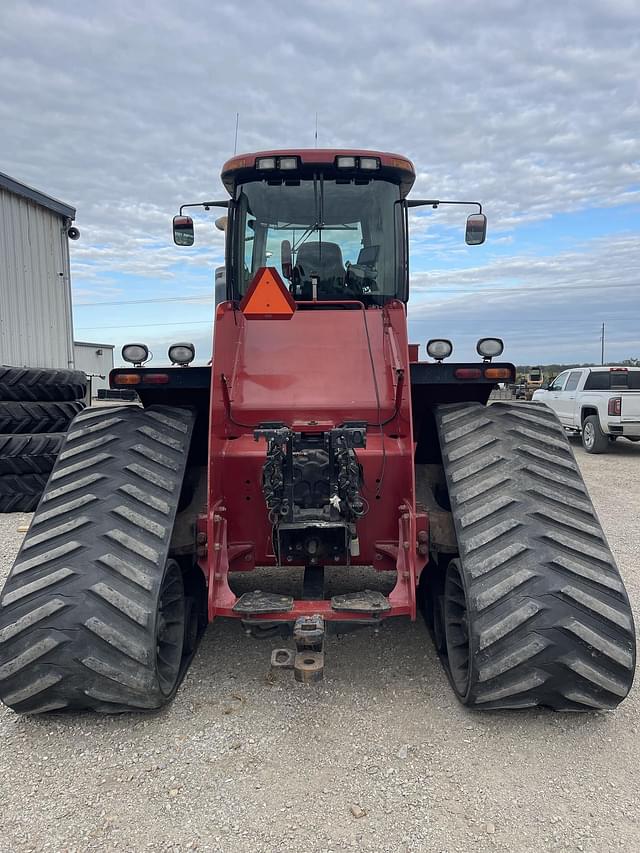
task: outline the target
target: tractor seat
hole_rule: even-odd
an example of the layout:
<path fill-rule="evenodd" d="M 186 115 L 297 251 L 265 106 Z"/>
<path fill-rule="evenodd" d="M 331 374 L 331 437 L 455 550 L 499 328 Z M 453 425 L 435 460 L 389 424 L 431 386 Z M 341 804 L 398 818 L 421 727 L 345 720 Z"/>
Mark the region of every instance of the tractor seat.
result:
<path fill-rule="evenodd" d="M 318 297 L 323 298 L 340 298 L 344 289 L 345 271 L 341 249 L 338 244 L 330 242 L 306 242 L 301 245 L 298 251 L 293 273 L 294 289 L 294 297 L 302 299 L 312 299 L 311 278 L 312 274 L 317 274 L 319 278 Z"/>

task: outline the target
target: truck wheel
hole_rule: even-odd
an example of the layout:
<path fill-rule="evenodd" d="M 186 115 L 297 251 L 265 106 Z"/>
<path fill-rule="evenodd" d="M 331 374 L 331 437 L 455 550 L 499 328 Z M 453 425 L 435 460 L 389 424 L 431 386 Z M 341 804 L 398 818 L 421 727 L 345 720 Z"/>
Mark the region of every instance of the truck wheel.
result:
<path fill-rule="evenodd" d="M 587 453 L 594 454 L 605 453 L 609 448 L 608 436 L 602 431 L 598 416 L 591 415 L 586 418 L 583 424 L 582 431 L 582 444 Z"/>
<path fill-rule="evenodd" d="M 159 708 L 172 698 L 191 657 L 183 654 L 185 631 L 185 597 L 181 567 L 168 554 L 194 420 L 192 412 L 183 409 L 155 406 L 87 409 L 74 420 L 0 599 L 0 700 L 20 713 L 37 713 L 62 708 L 118 712 Z"/>
<path fill-rule="evenodd" d="M 86 406 L 82 401 L 62 402 L 8 402 L 2 401 L 0 405 L 0 434 L 14 434 L 51 433 L 66 432 L 72 420 Z"/>
<path fill-rule="evenodd" d="M 632 684 L 635 665 L 635 641 L 633 621 L 627 594 L 562 427 L 554 413 L 541 403 L 495 403 L 487 407 L 474 403 L 441 405 L 436 410 L 436 420 L 460 556 L 449 562 L 444 578 L 443 613 L 446 647 L 441 656 L 455 692 L 461 703 L 483 709 L 547 706 L 558 710 L 589 710 L 615 707 L 627 694 Z"/>
<path fill-rule="evenodd" d="M 49 474 L 53 467 L 57 456 L 64 439 L 64 433 L 44 434 L 0 435 L 0 475 L 9 474 L 16 475 L 34 473 Z"/>
<path fill-rule="evenodd" d="M 0 401 L 32 402 L 47 401 L 70 401 L 83 399 L 86 393 L 87 379 L 83 372 L 74 370 L 37 369 L 0 366 Z"/>

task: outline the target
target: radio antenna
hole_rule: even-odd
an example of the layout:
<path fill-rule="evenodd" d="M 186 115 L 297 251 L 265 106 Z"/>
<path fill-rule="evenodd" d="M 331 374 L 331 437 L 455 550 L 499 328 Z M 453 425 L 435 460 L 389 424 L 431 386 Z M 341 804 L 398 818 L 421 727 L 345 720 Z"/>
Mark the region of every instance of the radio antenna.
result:
<path fill-rule="evenodd" d="M 315 117 L 315 146 L 317 149 L 318 143 L 318 114 L 316 110 Z"/>
<path fill-rule="evenodd" d="M 239 121 L 239 112 L 237 112 L 236 115 L 235 133 L 234 144 L 234 157 L 237 152 L 238 133 Z"/>

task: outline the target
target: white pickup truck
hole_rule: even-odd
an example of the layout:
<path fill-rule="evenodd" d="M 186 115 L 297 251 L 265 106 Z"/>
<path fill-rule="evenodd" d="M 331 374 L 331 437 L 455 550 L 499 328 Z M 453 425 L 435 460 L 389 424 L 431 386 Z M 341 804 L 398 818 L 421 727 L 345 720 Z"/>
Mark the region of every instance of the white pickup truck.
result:
<path fill-rule="evenodd" d="M 621 437 L 640 442 L 640 367 L 587 367 L 567 370 L 558 375 L 546 388 L 535 390 L 533 400 L 544 403 L 555 411 L 559 419 L 566 429 L 581 433 L 583 446 L 588 453 L 602 453 L 608 450 L 612 442 Z"/>

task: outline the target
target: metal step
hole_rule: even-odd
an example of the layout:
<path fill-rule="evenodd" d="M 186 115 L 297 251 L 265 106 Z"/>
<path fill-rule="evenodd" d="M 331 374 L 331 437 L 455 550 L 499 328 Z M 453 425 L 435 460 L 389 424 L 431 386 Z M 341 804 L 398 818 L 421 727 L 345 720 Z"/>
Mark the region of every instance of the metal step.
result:
<path fill-rule="evenodd" d="M 249 615 L 254 614 L 261 614 L 277 612 L 285 612 L 290 611 L 293 607 L 294 600 L 292 596 L 286 596 L 255 590 L 243 594 L 236 602 L 233 608 L 235 612 Z"/>
<path fill-rule="evenodd" d="M 368 590 L 333 596 L 331 600 L 331 606 L 333 610 L 340 611 L 346 611 L 370 614 L 376 614 L 386 612 L 391 609 L 391 605 L 387 597 L 380 592 Z"/>

